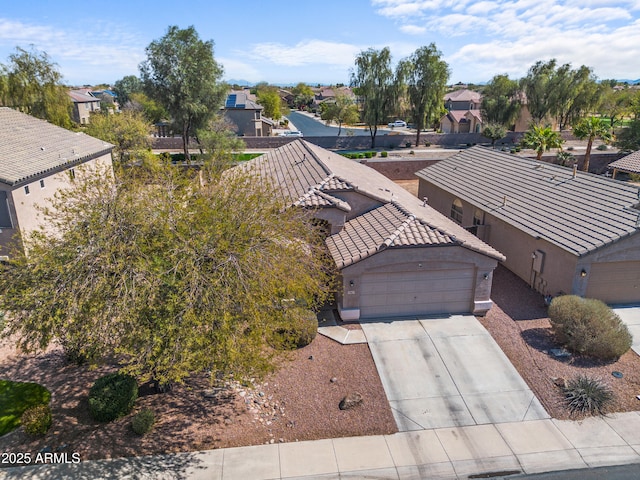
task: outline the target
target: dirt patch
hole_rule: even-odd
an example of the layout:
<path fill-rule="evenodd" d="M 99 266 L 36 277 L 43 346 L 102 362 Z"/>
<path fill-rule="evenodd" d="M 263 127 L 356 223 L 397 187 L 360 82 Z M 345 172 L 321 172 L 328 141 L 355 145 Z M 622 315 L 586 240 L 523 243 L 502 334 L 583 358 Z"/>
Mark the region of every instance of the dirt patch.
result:
<path fill-rule="evenodd" d="M 41 355 L 20 355 L 7 340 L 0 350 L 0 377 L 20 381 L 36 381 L 51 390 L 54 424 L 45 437 L 35 440 L 28 437 L 21 428 L 0 438 L 0 450 L 7 452 L 30 452 L 34 455 L 45 447 L 53 451 L 78 452 L 83 460 L 135 456 L 336 437 L 395 433 L 397 428 L 367 344 L 343 346 L 319 334 L 310 345 L 291 354 L 289 360 L 282 360 L 280 370 L 252 388 L 232 382 L 215 389 L 206 375 L 195 376 L 166 394 L 155 394 L 149 385 L 143 385 L 133 413 L 108 425 L 92 421 L 87 411 L 87 393 L 93 382 L 101 375 L 116 370 L 114 366 L 92 369 L 67 363 L 59 349 L 54 348 Z M 131 416 L 143 408 L 152 408 L 158 421 L 151 433 L 140 438 L 131 431 Z M 339 403 L 344 396 L 354 392 L 362 394 L 363 404 L 351 410 L 339 410 Z"/>
<path fill-rule="evenodd" d="M 615 398 L 607 411 L 611 412 L 622 412 L 640 410 L 640 401 L 636 397 L 640 392 L 640 357 L 631 349 L 615 362 L 605 362 L 587 357 L 575 356 L 568 358 L 555 358 L 550 351 L 560 347 L 554 341 L 543 297 L 531 289 L 518 277 L 500 265 L 494 272 L 492 294 L 494 305 L 485 317 L 478 318 L 491 334 L 551 416 L 560 419 L 577 419 L 579 416 L 571 416 L 565 404 L 562 389 L 554 383 L 554 379 L 570 380 L 581 374 L 600 379 L 613 390 Z M 612 375 L 613 371 L 623 373 L 623 378 L 617 378 Z"/>

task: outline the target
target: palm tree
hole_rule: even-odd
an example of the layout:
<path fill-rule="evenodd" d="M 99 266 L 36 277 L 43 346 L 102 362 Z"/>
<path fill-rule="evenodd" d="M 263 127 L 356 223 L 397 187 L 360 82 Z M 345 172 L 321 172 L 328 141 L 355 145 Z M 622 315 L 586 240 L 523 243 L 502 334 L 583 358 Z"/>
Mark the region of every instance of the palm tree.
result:
<path fill-rule="evenodd" d="M 581 140 L 587 139 L 588 141 L 582 169 L 584 171 L 588 171 L 592 146 L 595 138 L 599 138 L 608 143 L 612 138 L 610 130 L 602 118 L 596 117 L 590 117 L 579 120 L 573 127 L 573 135 Z"/>
<path fill-rule="evenodd" d="M 550 126 L 544 127 L 533 125 L 525 132 L 522 142 L 522 147 L 534 149 L 537 153 L 536 159 L 540 160 L 544 152 L 548 151 L 552 148 L 561 148 L 564 141 L 558 132 L 552 130 Z"/>

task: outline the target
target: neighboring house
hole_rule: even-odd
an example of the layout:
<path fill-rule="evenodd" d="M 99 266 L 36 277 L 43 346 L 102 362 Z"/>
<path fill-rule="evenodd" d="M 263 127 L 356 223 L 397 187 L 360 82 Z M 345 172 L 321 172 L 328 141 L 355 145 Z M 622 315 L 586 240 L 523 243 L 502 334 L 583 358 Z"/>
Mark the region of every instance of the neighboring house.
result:
<path fill-rule="evenodd" d="M 100 111 L 100 99 L 93 96 L 89 90 L 83 89 L 81 90 L 70 90 L 68 93 L 72 100 L 73 104 L 73 110 L 72 115 L 75 122 L 79 124 L 88 124 L 90 121 L 90 114 L 95 111 Z"/>
<path fill-rule="evenodd" d="M 106 89 L 104 90 L 94 90 L 90 93 L 102 102 L 111 106 L 112 106 L 114 111 L 119 111 L 120 107 L 117 101 L 117 94 L 111 90 Z"/>
<path fill-rule="evenodd" d="M 465 111 L 459 110 L 455 110 L 449 112 L 440 119 L 440 130 L 444 133 L 480 133 L 482 128 L 482 120 L 480 110 L 469 110 Z"/>
<path fill-rule="evenodd" d="M 263 107 L 249 98 L 248 93 L 242 92 L 232 92 L 227 97 L 224 108 L 224 116 L 235 125 L 235 131 L 238 136 L 271 136 L 273 128 L 275 124 L 272 120 L 262 116 Z"/>
<path fill-rule="evenodd" d="M 89 168 L 99 165 L 111 166 L 111 157 L 112 145 L 82 133 L 72 132 L 19 112 L 5 107 L 0 107 L 0 256 L 6 259 L 9 253 L 6 249 L 17 232 L 29 233 L 43 225 L 36 206 L 45 206 L 59 189 L 69 185 L 77 175 L 82 175 L 85 166 Z"/>
<path fill-rule="evenodd" d="M 599 299 L 611 304 L 640 303 L 640 194 L 637 186 L 607 178 L 478 146 L 463 151 L 418 172 L 420 198 L 427 197 L 430 206 L 451 218 L 506 255 L 505 266 L 542 294 L 553 295 L 568 293 Z"/>
<path fill-rule="evenodd" d="M 413 317 L 431 314 L 471 312 L 483 315 L 491 306 L 490 297 L 493 271 L 499 261 L 504 260 L 503 255 L 387 178 L 369 167 L 302 140 L 296 140 L 240 166 L 276 184 L 288 205 L 312 209 L 316 218 L 325 224 L 328 235 L 325 242 L 340 274 L 341 285 L 337 293 L 337 305 L 343 320 L 408 316 Z"/>
<path fill-rule="evenodd" d="M 636 151 L 624 157 L 609 164 L 608 167 L 609 169 L 613 169 L 613 175 L 614 180 L 618 172 L 630 173 L 631 174 L 640 175 L 640 151 Z"/>
<path fill-rule="evenodd" d="M 481 105 L 482 101 L 482 97 L 480 93 L 466 89 L 459 89 L 446 94 L 444 98 L 444 105 L 448 112 L 440 119 L 440 130 L 444 133 L 479 133 L 482 128 Z"/>

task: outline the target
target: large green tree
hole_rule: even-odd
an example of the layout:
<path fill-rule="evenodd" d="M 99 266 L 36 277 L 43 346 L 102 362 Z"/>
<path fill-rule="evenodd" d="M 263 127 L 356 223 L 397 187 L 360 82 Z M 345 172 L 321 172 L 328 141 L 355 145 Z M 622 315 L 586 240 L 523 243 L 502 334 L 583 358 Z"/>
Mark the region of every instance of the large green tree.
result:
<path fill-rule="evenodd" d="M 495 142 L 505 137 L 507 130 L 505 126 L 501 124 L 497 123 L 489 123 L 483 128 L 482 133 L 483 136 L 491 140 L 492 147 L 496 148 L 495 147 Z"/>
<path fill-rule="evenodd" d="M 386 47 L 381 50 L 369 49 L 358 54 L 355 60 L 355 68 L 351 74 L 351 86 L 354 87 L 354 92 L 359 98 L 362 111 L 361 117 L 368 127 L 371 138 L 371 148 L 375 148 L 376 137 L 379 125 L 385 123 L 390 115 L 394 113 L 399 103 L 402 86 L 401 76 L 392 69 L 390 48 Z"/>
<path fill-rule="evenodd" d="M 589 169 L 590 157 L 593 143 L 596 138 L 599 138 L 608 143 L 612 140 L 612 134 L 609 126 L 601 117 L 590 117 L 581 119 L 574 124 L 573 129 L 573 134 L 578 138 L 582 140 L 587 139 L 587 145 L 582 170 L 587 172 Z"/>
<path fill-rule="evenodd" d="M 112 114 L 108 112 L 93 114 L 85 132 L 90 135 L 115 145 L 114 152 L 120 166 L 134 163 L 142 159 L 150 152 L 152 127 L 142 114 L 131 110 L 124 110 L 120 113 Z"/>
<path fill-rule="evenodd" d="M 339 128 L 338 133 L 339 137 L 341 133 L 342 124 L 353 124 L 358 122 L 359 118 L 359 112 L 354 100 L 351 96 L 337 90 L 335 97 L 335 101 L 322 104 L 322 108 L 321 119 L 327 122 L 333 122 L 337 123 Z"/>
<path fill-rule="evenodd" d="M 313 102 L 314 98 L 314 93 L 312 89 L 306 83 L 300 82 L 293 88 L 291 92 L 294 96 L 293 102 L 293 106 L 299 109 L 311 106 Z"/>
<path fill-rule="evenodd" d="M 193 26 L 181 30 L 176 26 L 170 26 L 165 36 L 146 47 L 147 59 L 140 66 L 141 79 L 145 93 L 164 107 L 181 134 L 185 158 L 190 161 L 189 148 L 189 139 L 197 129 L 206 125 L 209 119 L 219 111 L 226 94 L 226 85 L 221 82 L 223 68 L 214 60 L 213 41 L 201 41 Z"/>
<path fill-rule="evenodd" d="M 67 92 L 68 88 L 62 84 L 62 77 L 56 65 L 45 52 L 40 52 L 34 49 L 28 50 L 17 47 L 16 52 L 10 55 L 8 64 L 0 67 L 0 92 L 0 104 L 10 107 L 65 128 L 70 128 L 72 124 L 71 119 L 72 102 Z"/>
<path fill-rule="evenodd" d="M 539 61 L 529 68 L 526 76 L 520 80 L 521 87 L 526 96 L 527 107 L 534 122 L 539 125 L 548 118 L 551 113 L 552 107 L 551 92 L 550 85 L 554 76 L 556 67 L 557 60 L 553 59 L 546 62 Z"/>
<path fill-rule="evenodd" d="M 583 65 L 574 71 L 569 64 L 565 64 L 556 69 L 549 85 L 549 96 L 551 103 L 550 113 L 555 116 L 559 129 L 563 130 L 586 114 L 593 112 L 599 102 L 599 88 L 591 69 Z"/>
<path fill-rule="evenodd" d="M 96 360 L 116 357 L 126 371 L 163 384 L 177 382 L 196 372 L 232 372 L 237 375 L 261 373 L 272 364 L 265 338 L 273 328 L 284 328 L 302 314 L 300 306 L 311 307 L 324 299 L 327 288 L 327 275 L 319 233 L 305 210 L 284 207 L 273 192 L 246 173 L 237 172 L 223 176 L 208 176 L 205 169 L 198 174 L 159 163 L 149 170 L 134 169 L 129 176 L 114 181 L 105 173 L 77 177 L 73 187 L 62 191 L 44 215 L 58 233 L 51 236 L 40 230 L 24 240 L 29 257 L 15 251 L 11 263 L 0 265 L 0 311 L 7 311 L 4 334 L 17 336 L 20 346 L 28 351 L 44 349 L 54 341 L 60 341 L 67 351 Z"/>
<path fill-rule="evenodd" d="M 495 75 L 490 82 L 484 88 L 482 94 L 482 99 L 481 110 L 483 122 L 488 124 L 501 125 L 507 129 L 511 128 L 514 124 L 519 114 L 521 107 L 521 99 L 519 83 L 515 80 L 511 80 L 507 75 Z"/>
<path fill-rule="evenodd" d="M 283 115 L 283 103 L 278 91 L 277 87 L 265 84 L 261 84 L 257 89 L 257 99 L 259 104 L 263 106 L 263 115 L 278 121 Z"/>
<path fill-rule="evenodd" d="M 143 91 L 143 87 L 142 83 L 138 77 L 134 75 L 128 75 L 119 80 L 116 81 L 113 87 L 113 91 L 116 93 L 118 101 L 121 107 L 125 106 L 130 99 L 131 94 L 135 93 L 139 93 Z"/>
<path fill-rule="evenodd" d="M 610 128 L 613 128 L 620 124 L 624 116 L 629 114 L 631 110 L 632 94 L 629 89 L 614 89 L 609 83 L 601 83 L 600 92 L 600 101 L 597 110 L 603 118 L 608 118 Z"/>
<path fill-rule="evenodd" d="M 525 133 L 521 143 L 523 147 L 535 150 L 537 154 L 536 159 L 540 160 L 544 152 L 548 151 L 552 148 L 562 148 L 563 141 L 559 133 L 553 130 L 548 126 L 544 127 L 535 125 L 532 125 Z"/>
<path fill-rule="evenodd" d="M 401 62 L 400 68 L 402 72 L 403 80 L 406 86 L 412 120 L 417 131 L 416 140 L 416 146 L 420 143 L 421 130 L 432 123 L 439 114 L 450 73 L 448 65 L 442 58 L 442 54 L 432 42 L 430 45 L 421 47 L 414 52 L 410 57 Z"/>

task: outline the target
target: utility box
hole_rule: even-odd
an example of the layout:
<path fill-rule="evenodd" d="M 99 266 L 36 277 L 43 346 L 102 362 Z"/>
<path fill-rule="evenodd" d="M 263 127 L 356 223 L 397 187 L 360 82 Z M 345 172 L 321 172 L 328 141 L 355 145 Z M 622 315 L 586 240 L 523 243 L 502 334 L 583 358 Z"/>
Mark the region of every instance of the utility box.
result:
<path fill-rule="evenodd" d="M 535 250 L 532 255 L 533 261 L 532 270 L 538 274 L 541 274 L 543 270 L 545 253 L 544 252 L 540 250 Z"/>

